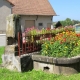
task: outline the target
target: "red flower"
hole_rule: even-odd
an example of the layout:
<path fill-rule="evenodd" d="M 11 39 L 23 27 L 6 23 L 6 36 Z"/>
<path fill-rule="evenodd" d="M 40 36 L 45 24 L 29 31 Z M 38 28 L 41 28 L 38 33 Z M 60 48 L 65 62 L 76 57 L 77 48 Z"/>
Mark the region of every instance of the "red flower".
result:
<path fill-rule="evenodd" d="M 77 37 L 80 37 L 80 34 L 76 34 Z"/>
<path fill-rule="evenodd" d="M 47 29 L 48 30 L 50 30 L 49 26 Z"/>
<path fill-rule="evenodd" d="M 61 40 L 60 44 L 64 43 L 62 42 Z"/>
<path fill-rule="evenodd" d="M 49 41 L 51 38 L 48 38 Z"/>
<path fill-rule="evenodd" d="M 66 42 L 66 38 L 65 39 L 64 37 L 63 42 Z"/>

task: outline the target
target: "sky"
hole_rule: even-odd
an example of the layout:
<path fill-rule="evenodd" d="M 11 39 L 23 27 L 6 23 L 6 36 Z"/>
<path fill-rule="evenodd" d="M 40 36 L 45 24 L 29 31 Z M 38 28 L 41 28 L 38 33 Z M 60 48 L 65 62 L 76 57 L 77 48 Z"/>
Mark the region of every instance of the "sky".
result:
<path fill-rule="evenodd" d="M 64 20 L 67 18 L 70 18 L 71 20 L 75 19 L 73 20 L 80 20 L 80 0 L 49 0 L 50 3 L 53 8 L 58 16 L 54 16 L 53 19 L 53 21 L 57 21 Z"/>

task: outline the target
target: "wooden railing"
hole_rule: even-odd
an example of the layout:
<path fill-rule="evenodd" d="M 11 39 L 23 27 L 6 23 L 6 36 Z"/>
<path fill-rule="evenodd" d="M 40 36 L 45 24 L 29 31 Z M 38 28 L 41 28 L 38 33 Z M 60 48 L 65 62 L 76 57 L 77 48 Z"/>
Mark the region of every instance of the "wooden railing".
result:
<path fill-rule="evenodd" d="M 18 33 L 18 52 L 19 56 L 24 54 L 28 54 L 34 52 L 42 50 L 41 49 L 41 45 L 46 41 L 51 39 L 49 38 L 51 38 L 55 35 L 51 34 L 44 34 L 36 35 L 32 35 L 22 36 L 22 33 Z"/>

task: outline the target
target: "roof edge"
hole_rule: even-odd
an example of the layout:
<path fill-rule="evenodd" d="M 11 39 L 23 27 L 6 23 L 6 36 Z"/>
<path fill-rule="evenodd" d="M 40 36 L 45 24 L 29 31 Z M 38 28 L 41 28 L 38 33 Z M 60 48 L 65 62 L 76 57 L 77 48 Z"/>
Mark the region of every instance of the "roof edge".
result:
<path fill-rule="evenodd" d="M 29 16 L 27 15 L 34 16 L 58 16 L 56 15 L 44 15 L 32 14 L 16 14 L 18 15 Z M 15 14 L 17 13 L 12 13 Z"/>
<path fill-rule="evenodd" d="M 7 1 L 13 5 L 14 5 L 11 1 L 7 0 L 5 1 Z"/>
<path fill-rule="evenodd" d="M 48 2 L 55 14 L 56 15 L 57 15 L 55 11 L 49 1 L 49 0 L 48 1 Z"/>

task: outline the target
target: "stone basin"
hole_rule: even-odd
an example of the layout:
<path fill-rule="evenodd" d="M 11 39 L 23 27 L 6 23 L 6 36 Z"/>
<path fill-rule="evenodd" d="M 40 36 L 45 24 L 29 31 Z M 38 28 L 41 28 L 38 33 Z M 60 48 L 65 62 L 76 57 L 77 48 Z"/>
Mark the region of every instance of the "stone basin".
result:
<path fill-rule="evenodd" d="M 36 70 L 40 70 L 51 73 L 56 74 L 61 74 L 66 75 L 75 74 L 80 72 L 80 56 L 73 57 L 69 58 L 57 58 L 45 56 L 39 55 L 32 55 L 32 58 L 35 71 Z"/>

